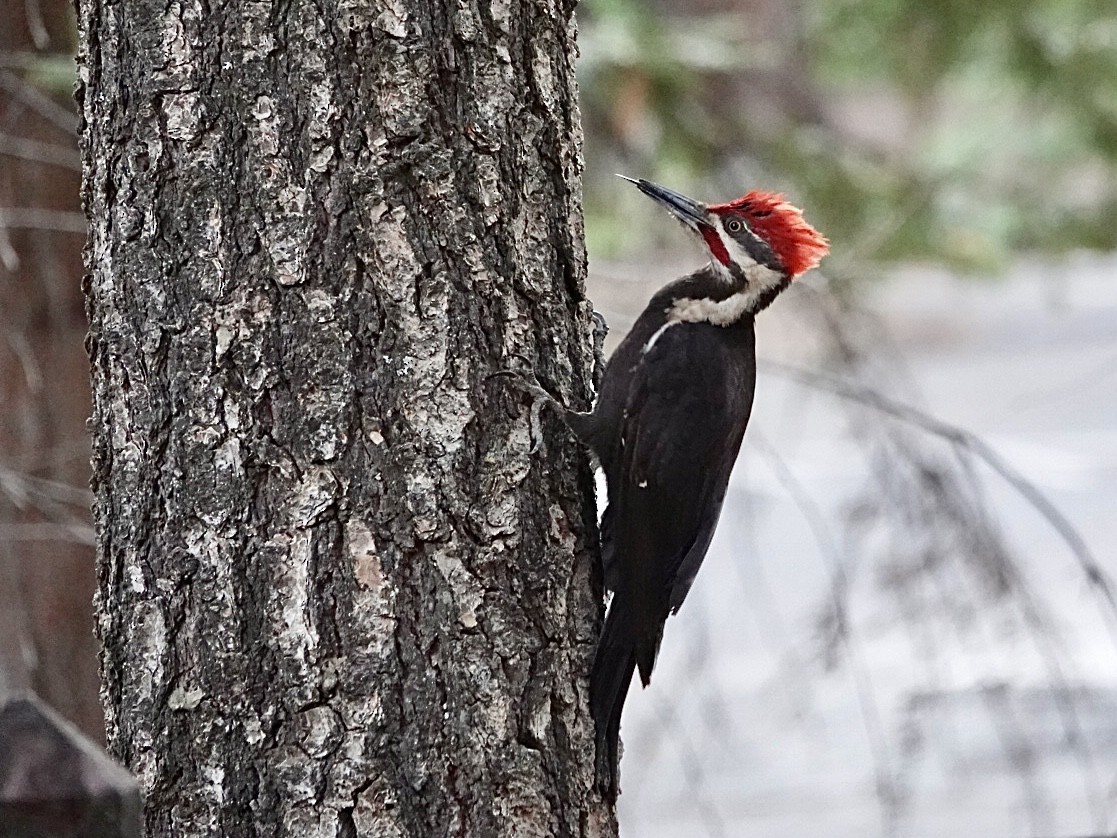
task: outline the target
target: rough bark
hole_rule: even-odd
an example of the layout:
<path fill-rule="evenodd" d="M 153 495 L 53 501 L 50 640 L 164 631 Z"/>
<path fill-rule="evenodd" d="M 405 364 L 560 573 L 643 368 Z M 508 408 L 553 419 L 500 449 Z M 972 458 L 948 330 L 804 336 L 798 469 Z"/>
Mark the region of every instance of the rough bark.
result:
<path fill-rule="evenodd" d="M 110 749 L 141 779 L 151 835 L 434 836 L 608 835 L 616 831 L 611 810 L 591 794 L 592 742 L 585 679 L 601 605 L 593 555 L 592 481 L 582 453 L 558 427 L 534 456 L 524 405 L 489 375 L 520 351 L 575 404 L 588 397 L 590 308 L 585 298 L 571 2 L 242 2 L 81 0 L 79 8 L 84 199 L 92 230 L 87 254 L 102 677 Z"/>

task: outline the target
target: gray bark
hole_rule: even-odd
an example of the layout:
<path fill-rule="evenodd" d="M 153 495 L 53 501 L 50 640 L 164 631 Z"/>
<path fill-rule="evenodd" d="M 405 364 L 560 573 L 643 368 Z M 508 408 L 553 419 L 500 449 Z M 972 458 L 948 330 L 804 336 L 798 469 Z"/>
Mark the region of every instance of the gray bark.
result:
<path fill-rule="evenodd" d="M 600 609 L 590 471 L 574 441 L 552 424 L 545 449 L 533 455 L 525 406 L 490 374 L 521 352 L 575 405 L 589 397 L 590 307 L 585 298 L 572 2 L 236 2 L 81 0 L 80 82 L 85 207 L 91 223 L 87 283 L 94 390 L 94 458 L 103 690 L 110 748 L 141 780 L 150 835 L 461 836 L 615 835 L 613 811 L 592 793 L 592 726 L 586 705 L 587 671 Z"/>

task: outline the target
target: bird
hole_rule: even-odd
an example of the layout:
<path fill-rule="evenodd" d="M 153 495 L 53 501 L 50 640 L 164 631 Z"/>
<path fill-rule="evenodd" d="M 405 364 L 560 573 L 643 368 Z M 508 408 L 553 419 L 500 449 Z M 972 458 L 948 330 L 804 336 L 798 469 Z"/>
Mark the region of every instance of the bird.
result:
<path fill-rule="evenodd" d="M 612 594 L 590 673 L 590 708 L 595 727 L 595 786 L 605 799 L 615 801 L 618 793 L 620 720 L 634 670 L 648 687 L 668 617 L 682 606 L 711 543 L 752 408 L 756 378 L 754 319 L 801 275 L 816 267 L 829 250 L 829 243 L 782 194 L 757 189 L 727 203 L 705 204 L 650 181 L 620 176 L 665 209 L 701 241 L 709 257 L 709 263 L 657 291 L 607 363 L 595 403 L 589 412 L 570 411 L 535 381 L 522 380 L 523 388 L 552 405 L 572 432 L 595 454 L 605 476 L 608 504 L 599 522 L 604 586 Z"/>

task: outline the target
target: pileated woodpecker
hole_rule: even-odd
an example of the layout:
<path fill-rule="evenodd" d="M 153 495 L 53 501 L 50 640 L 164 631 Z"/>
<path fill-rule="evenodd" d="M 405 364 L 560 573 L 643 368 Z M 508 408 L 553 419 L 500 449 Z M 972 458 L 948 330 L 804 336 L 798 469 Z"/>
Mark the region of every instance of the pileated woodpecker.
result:
<path fill-rule="evenodd" d="M 646 688 L 650 680 L 667 616 L 679 609 L 708 550 L 752 406 L 756 373 L 753 319 L 799 275 L 815 267 L 828 251 L 828 241 L 804 221 L 802 212 L 777 194 L 755 190 L 729 203 L 707 205 L 648 181 L 625 178 L 669 211 L 704 242 L 712 260 L 706 266 L 671 283 L 656 293 L 607 364 L 593 412 L 579 413 L 564 408 L 535 384 L 524 388 L 555 406 L 571 430 L 597 455 L 606 477 L 609 505 L 600 521 L 605 587 L 614 592 L 592 667 L 590 704 L 596 727 L 596 784 L 608 799 L 616 799 L 620 718 L 634 668 Z"/>

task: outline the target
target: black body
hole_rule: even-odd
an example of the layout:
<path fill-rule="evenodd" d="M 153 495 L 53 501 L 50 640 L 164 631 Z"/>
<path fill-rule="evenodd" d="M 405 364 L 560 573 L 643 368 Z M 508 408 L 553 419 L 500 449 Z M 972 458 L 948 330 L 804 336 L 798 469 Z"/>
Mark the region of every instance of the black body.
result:
<path fill-rule="evenodd" d="M 601 527 L 606 587 L 614 593 L 594 661 L 591 679 L 591 710 L 597 729 L 597 785 L 610 799 L 616 796 L 620 716 L 634 669 L 638 669 L 644 686 L 649 682 L 667 616 L 680 607 L 708 550 L 752 406 L 756 374 L 753 314 L 746 312 L 728 326 L 701 322 L 676 322 L 664 329 L 675 300 L 723 300 L 738 290 L 708 267 L 663 288 L 654 297 L 608 363 L 598 400 L 591 414 L 565 413 L 566 424 L 597 454 L 607 478 L 609 502 Z"/>

